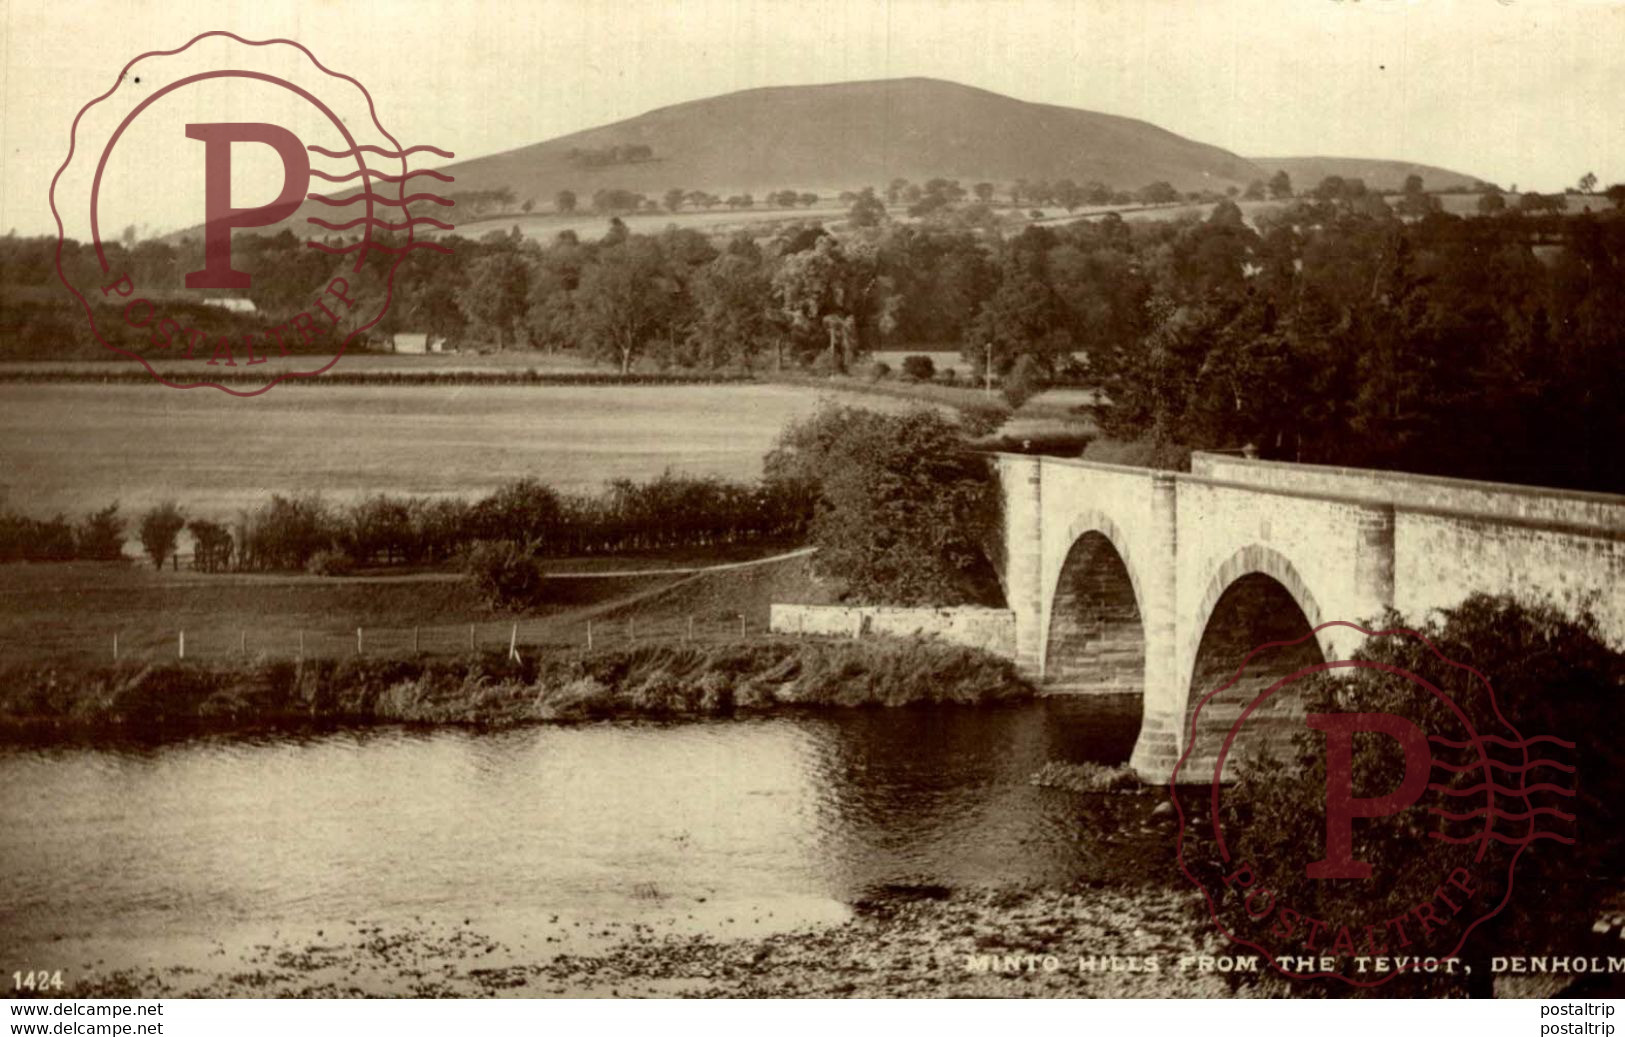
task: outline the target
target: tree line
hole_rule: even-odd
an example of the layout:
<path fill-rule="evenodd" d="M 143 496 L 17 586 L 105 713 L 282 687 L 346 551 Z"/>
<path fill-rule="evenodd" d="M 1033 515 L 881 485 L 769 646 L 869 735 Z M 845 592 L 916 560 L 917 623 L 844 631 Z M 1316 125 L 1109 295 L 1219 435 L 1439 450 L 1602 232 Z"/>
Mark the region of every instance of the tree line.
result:
<path fill-rule="evenodd" d="M 623 553 L 682 547 L 704 547 L 802 536 L 811 517 L 808 502 L 788 488 L 768 483 L 743 483 L 668 473 L 647 481 L 614 480 L 600 494 L 564 493 L 531 478 L 512 481 L 476 501 L 376 494 L 343 505 L 314 494 L 278 495 L 225 521 L 188 516 L 174 501 L 158 504 L 136 518 L 137 541 L 156 568 L 174 560 L 182 530 L 190 533 L 194 543 L 194 567 L 206 572 L 312 570 L 333 574 L 355 566 L 440 563 L 455 559 L 482 542 L 510 542 L 537 558 Z M 116 502 L 75 522 L 62 515 L 42 520 L 0 508 L 0 561 L 119 560 L 131 525 Z"/>

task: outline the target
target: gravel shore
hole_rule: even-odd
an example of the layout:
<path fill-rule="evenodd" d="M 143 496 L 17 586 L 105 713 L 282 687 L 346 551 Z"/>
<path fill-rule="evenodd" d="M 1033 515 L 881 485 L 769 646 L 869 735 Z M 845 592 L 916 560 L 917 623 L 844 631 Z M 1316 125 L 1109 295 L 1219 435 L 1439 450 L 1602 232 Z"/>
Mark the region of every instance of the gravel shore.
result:
<path fill-rule="evenodd" d="M 216 959 L 157 970 L 128 969 L 87 977 L 68 993 L 78 996 L 482 996 L 907 997 L 923 996 L 1214 997 L 1238 993 L 1224 973 L 1203 970 L 1196 961 L 1218 946 L 1197 922 L 1194 893 L 1079 885 L 1069 889 L 949 891 L 933 889 L 895 891 L 857 904 L 846 922 L 802 927 L 788 932 L 733 937 L 672 933 L 642 924 L 607 923 L 591 934 L 557 919 L 557 935 L 530 933 L 522 940 L 491 936 L 470 925 L 426 925 L 394 932 L 351 922 L 316 941 L 262 942 L 237 955 L 217 948 Z M 537 953 L 537 946 L 556 945 L 569 949 Z M 580 946 L 586 937 L 597 937 L 597 946 Z"/>

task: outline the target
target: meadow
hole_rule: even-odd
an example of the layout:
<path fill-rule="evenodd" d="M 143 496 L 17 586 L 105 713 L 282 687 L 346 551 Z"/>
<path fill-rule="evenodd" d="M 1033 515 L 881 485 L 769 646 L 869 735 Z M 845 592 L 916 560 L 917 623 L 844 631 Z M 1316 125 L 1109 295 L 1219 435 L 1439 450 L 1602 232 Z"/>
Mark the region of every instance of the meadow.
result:
<path fill-rule="evenodd" d="M 190 516 L 229 521 L 238 509 L 277 494 L 316 492 L 338 501 L 375 493 L 479 496 L 514 478 L 533 477 L 562 490 L 595 491 L 612 479 L 646 480 L 668 469 L 735 480 L 759 478 L 763 456 L 787 422 L 805 417 L 835 394 L 782 385 L 531 387 L 471 386 L 281 386 L 259 397 L 234 398 L 213 390 L 178 391 L 152 385 L 0 384 L 0 498 L 19 511 L 43 517 L 62 511 L 74 516 L 117 500 L 127 516 L 167 499 L 179 502 Z M 865 395 L 862 406 L 905 410 L 911 402 Z"/>

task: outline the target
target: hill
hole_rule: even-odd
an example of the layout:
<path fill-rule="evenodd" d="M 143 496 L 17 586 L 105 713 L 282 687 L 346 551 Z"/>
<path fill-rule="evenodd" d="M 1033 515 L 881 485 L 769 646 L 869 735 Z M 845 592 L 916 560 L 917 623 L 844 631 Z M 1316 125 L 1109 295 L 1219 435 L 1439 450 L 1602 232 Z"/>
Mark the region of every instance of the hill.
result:
<path fill-rule="evenodd" d="M 1162 179 L 1182 190 L 1223 189 L 1259 176 L 1257 167 L 1230 152 L 1181 137 L 1143 121 L 1058 106 L 1031 103 L 945 81 L 915 78 L 820 85 L 753 89 L 662 108 L 613 124 L 443 167 L 457 178 L 454 192 L 511 188 L 519 201 L 533 199 L 539 209 L 550 208 L 558 190 L 571 189 L 585 205 L 597 189 L 622 188 L 656 196 L 675 186 L 722 195 L 750 192 L 760 199 L 766 192 L 788 188 L 828 195 L 871 185 L 880 191 L 896 176 L 919 182 L 938 177 L 1005 184 L 1020 178 L 1098 180 L 1116 188 L 1134 189 Z"/>
<path fill-rule="evenodd" d="M 1256 157 L 1249 160 L 1272 176 L 1277 169 L 1286 171 L 1297 191 L 1306 191 L 1328 176 L 1362 179 L 1369 189 L 1399 191 L 1408 175 L 1417 174 L 1423 178 L 1424 188 L 1430 191 L 1445 191 L 1471 188 L 1480 178 L 1439 167 L 1401 161 L 1341 157 L 1310 156 L 1306 157 Z"/>

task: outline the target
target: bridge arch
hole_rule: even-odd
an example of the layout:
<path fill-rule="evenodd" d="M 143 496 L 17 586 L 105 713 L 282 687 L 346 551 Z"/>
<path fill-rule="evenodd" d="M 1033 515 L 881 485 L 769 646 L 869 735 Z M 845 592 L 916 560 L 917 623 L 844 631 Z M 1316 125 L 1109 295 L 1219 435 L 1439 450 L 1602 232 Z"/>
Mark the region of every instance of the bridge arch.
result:
<path fill-rule="evenodd" d="M 1212 575 L 1188 631 L 1188 687 L 1182 734 L 1190 745 L 1181 780 L 1211 781 L 1220 748 L 1241 713 L 1265 689 L 1291 673 L 1335 657 L 1325 632 L 1314 633 L 1324 616 L 1315 596 L 1291 561 L 1270 547 L 1254 544 L 1241 549 L 1223 562 Z M 1235 763 L 1255 747 L 1284 747 L 1301 725 L 1301 706 L 1295 695 L 1272 695 L 1249 718 L 1227 756 L 1224 779 L 1233 779 Z M 1265 649 L 1252 657 L 1239 680 L 1214 693 L 1233 679 L 1249 653 L 1270 642 L 1299 642 Z"/>
<path fill-rule="evenodd" d="M 1048 595 L 1049 615 L 1042 646 L 1044 682 L 1061 690 L 1090 693 L 1144 693 L 1147 644 L 1144 596 L 1125 535 L 1109 515 L 1088 508 L 1075 517 L 1067 531 L 1067 550 Z"/>

